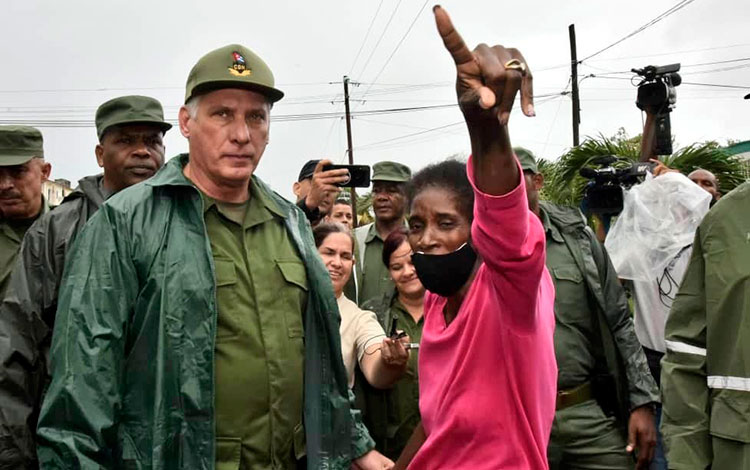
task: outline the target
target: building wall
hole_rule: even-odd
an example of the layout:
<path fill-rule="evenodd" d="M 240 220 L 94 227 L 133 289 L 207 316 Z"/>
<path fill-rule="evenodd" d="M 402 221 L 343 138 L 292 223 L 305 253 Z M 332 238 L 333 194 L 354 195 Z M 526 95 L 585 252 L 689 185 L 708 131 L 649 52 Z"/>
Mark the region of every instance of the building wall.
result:
<path fill-rule="evenodd" d="M 70 187 L 70 183 L 66 180 L 46 180 L 42 186 L 42 193 L 47 200 L 48 204 L 52 206 L 56 206 L 60 204 L 64 198 L 74 190 Z"/>

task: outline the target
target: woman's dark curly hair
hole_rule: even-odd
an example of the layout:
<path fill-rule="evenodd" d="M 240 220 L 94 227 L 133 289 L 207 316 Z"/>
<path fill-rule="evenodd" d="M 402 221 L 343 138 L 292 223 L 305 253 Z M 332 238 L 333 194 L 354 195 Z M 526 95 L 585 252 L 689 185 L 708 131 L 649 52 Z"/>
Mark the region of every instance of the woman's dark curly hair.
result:
<path fill-rule="evenodd" d="M 455 159 L 451 159 L 429 165 L 415 174 L 408 185 L 408 207 L 410 213 L 414 199 L 424 190 L 430 188 L 437 188 L 446 190 L 452 193 L 457 206 L 457 210 L 469 220 L 473 220 L 474 192 L 466 174 L 466 163 Z"/>

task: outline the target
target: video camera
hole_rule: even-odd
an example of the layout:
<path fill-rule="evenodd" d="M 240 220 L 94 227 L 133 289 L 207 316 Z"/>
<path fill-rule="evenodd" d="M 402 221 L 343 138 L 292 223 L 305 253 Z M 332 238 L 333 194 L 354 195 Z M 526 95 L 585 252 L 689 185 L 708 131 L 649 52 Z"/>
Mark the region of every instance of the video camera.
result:
<path fill-rule="evenodd" d="M 681 76 L 677 73 L 680 69 L 680 63 L 663 66 L 647 66 L 641 69 L 632 69 L 633 72 L 643 78 L 638 85 L 638 91 L 636 104 L 639 109 L 650 111 L 656 115 L 656 132 L 655 155 L 670 155 L 673 151 L 672 147 L 671 124 L 669 115 L 676 103 L 676 93 L 675 88 L 681 84 Z"/>
<path fill-rule="evenodd" d="M 655 164 L 648 162 L 633 162 L 626 158 L 610 155 L 592 159 L 591 163 L 600 167 L 598 168 L 584 167 L 579 170 L 581 176 L 590 180 L 584 189 L 583 205 L 589 212 L 601 215 L 617 215 L 623 210 L 623 189 L 627 189 L 640 182 L 645 175 L 652 170 Z"/>

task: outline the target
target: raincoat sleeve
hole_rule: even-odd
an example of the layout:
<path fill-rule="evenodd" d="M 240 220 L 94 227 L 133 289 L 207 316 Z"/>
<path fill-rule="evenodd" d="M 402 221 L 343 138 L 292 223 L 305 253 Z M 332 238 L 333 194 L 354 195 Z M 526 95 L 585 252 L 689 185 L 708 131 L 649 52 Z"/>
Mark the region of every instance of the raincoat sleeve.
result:
<path fill-rule="evenodd" d="M 670 468 L 676 470 L 706 468 L 712 463 L 712 449 L 709 431 L 709 390 L 707 386 L 706 361 L 706 303 L 704 277 L 705 268 L 699 228 L 697 232 L 689 265 L 667 320 L 665 332 L 667 351 L 662 361 L 661 381 L 663 402 L 662 431 L 665 440 Z"/>
<path fill-rule="evenodd" d="M 5 297 L 0 307 L 0 469 L 17 469 L 36 468 L 36 452 L 34 435 L 38 413 L 38 405 L 44 385 L 46 374 L 46 361 L 42 351 L 50 332 L 42 317 L 43 299 L 42 287 L 45 281 L 45 274 L 39 261 L 43 256 L 46 244 L 43 236 L 32 228 L 24 239 L 15 267 L 11 275 Z"/>
<path fill-rule="evenodd" d="M 138 281 L 128 242 L 129 231 L 125 222 L 119 224 L 110 208 L 106 204 L 90 220 L 75 242 L 69 254 L 60 293 L 51 349 L 51 383 L 42 406 L 38 428 L 38 457 L 42 468 L 115 468 L 117 460 L 117 412 L 121 405 L 126 336 L 129 319 L 137 293 Z"/>
<path fill-rule="evenodd" d="M 618 350 L 623 360 L 628 386 L 628 399 L 630 411 L 645 404 L 659 402 L 659 392 L 658 387 L 650 372 L 645 354 L 635 332 L 629 305 L 623 288 L 618 279 L 617 274 L 609 256 L 601 243 L 597 240 L 593 231 L 587 228 L 586 233 L 597 265 L 603 295 L 604 309 L 607 322 Z"/>

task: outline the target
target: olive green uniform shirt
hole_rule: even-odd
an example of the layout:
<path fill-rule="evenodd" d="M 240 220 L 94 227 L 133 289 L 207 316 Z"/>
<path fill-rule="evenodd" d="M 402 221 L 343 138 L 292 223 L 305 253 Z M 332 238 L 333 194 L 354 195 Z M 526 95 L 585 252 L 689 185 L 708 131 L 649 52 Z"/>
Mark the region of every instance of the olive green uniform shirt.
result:
<path fill-rule="evenodd" d="M 594 335 L 594 312 L 589 302 L 588 288 L 581 271 L 558 229 L 551 223 L 545 211 L 540 209 L 541 220 L 546 233 L 546 265 L 555 283 L 555 301 L 554 305 L 556 324 L 554 335 L 555 352 L 558 365 L 558 390 L 566 390 L 587 382 L 593 373 L 596 361 L 592 351 L 592 343 L 591 339 Z"/>
<path fill-rule="evenodd" d="M 251 186 L 250 200 L 243 204 L 220 203 L 203 194 L 205 220 L 215 265 L 218 312 L 215 353 L 216 415 L 216 470 L 293 469 L 304 452 L 304 430 L 302 425 L 304 356 L 302 313 L 307 300 L 307 279 L 304 266 L 285 230 L 281 209 Z"/>
<path fill-rule="evenodd" d="M 364 265 L 360 264 L 362 275 L 362 282 L 360 286 L 359 298 L 358 300 L 360 305 L 367 301 L 381 296 L 387 293 L 391 293 L 395 287 L 388 270 L 382 260 L 382 253 L 384 245 L 384 241 L 380 236 L 377 231 L 373 222 L 369 227 L 367 235 L 365 239 L 365 252 L 362 256 Z"/>
<path fill-rule="evenodd" d="M 394 461 L 398 458 L 414 430 L 421 420 L 419 406 L 418 360 L 419 349 L 411 349 L 405 374 L 393 387 L 387 390 L 376 389 L 362 380 L 363 384 L 357 391 L 363 395 L 364 407 L 364 422 L 376 443 L 376 449 Z M 397 329 L 402 330 L 409 336 L 411 343 L 421 343 L 424 321 L 421 317 L 417 323 L 395 295 L 388 310 L 384 311 L 382 302 L 370 302 L 365 306 L 369 309 L 373 309 L 386 332 L 391 333 L 394 315 L 398 316 Z"/>
<path fill-rule="evenodd" d="M 16 259 L 19 252 L 21 243 L 26 232 L 29 228 L 40 216 L 48 211 L 46 200 L 42 199 L 42 209 L 36 217 L 29 219 L 14 220 L 8 219 L 0 219 L 0 301 L 4 297 L 5 291 L 12 271 L 16 263 Z"/>

